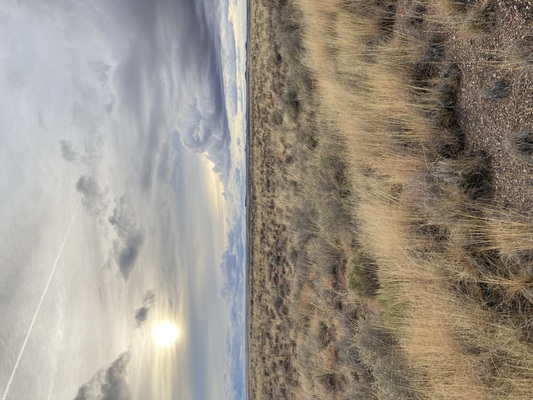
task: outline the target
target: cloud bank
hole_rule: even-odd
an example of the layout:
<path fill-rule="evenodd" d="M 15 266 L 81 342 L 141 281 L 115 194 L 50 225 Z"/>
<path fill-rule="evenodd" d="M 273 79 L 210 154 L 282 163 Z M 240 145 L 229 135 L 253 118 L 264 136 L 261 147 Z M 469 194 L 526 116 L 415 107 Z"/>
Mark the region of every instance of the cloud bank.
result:
<path fill-rule="evenodd" d="M 243 2 L 204 0 L 134 0 L 121 2 L 54 0 L 40 2 L 26 1 L 0 3 L 0 35 L 6 39 L 0 53 L 0 107 L 5 118 L 0 118 L 0 161 L 0 194 L 5 201 L 0 216 L 4 222 L 0 235 L 0 282 L 2 326 L 7 327 L 0 335 L 0 387 L 6 382 L 18 344 L 24 337 L 27 316 L 34 308 L 58 248 L 57 232 L 63 232 L 80 197 L 84 212 L 79 212 L 61 258 L 32 341 L 32 360 L 22 360 L 18 379 L 13 386 L 13 398 L 47 398 L 71 398 L 77 392 L 76 399 L 215 398 L 242 398 L 244 360 L 243 286 L 244 258 L 244 33 Z M 183 344 L 164 356 L 149 342 L 151 324 L 166 318 L 182 323 Z M 126 348 L 130 349 L 80 387 L 99 367 L 109 362 L 108 355 L 121 353 Z"/>

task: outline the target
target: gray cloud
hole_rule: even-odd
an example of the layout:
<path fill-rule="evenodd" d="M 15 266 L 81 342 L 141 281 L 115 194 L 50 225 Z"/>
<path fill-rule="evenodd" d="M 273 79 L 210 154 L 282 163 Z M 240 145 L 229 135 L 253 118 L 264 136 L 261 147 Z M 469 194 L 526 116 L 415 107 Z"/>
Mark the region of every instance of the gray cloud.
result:
<path fill-rule="evenodd" d="M 80 387 L 74 400 L 129 400 L 133 398 L 126 376 L 127 370 L 131 357 L 130 352 L 128 351 L 121 354 L 107 369 L 103 369 L 97 372 L 95 376 L 91 380 Z"/>
<path fill-rule="evenodd" d="M 136 120 L 135 127 L 140 127 L 136 135 L 140 150 L 144 149 L 136 161 L 140 170 L 140 183 L 144 189 L 150 188 L 156 173 L 165 169 L 157 170 L 157 163 L 161 158 L 161 151 L 168 143 L 164 135 L 169 126 L 179 132 L 185 145 L 194 152 L 206 153 L 226 182 L 231 164 L 230 147 L 231 140 L 225 100 L 224 68 L 229 68 L 227 59 L 222 59 L 222 46 L 226 49 L 228 43 L 222 44 L 219 29 L 220 21 L 224 19 L 221 6 L 217 3 L 188 0 L 162 0 L 150 2 L 142 0 L 131 0 L 125 9 L 116 10 L 121 16 L 117 19 L 120 29 L 129 32 L 129 41 L 120 41 L 120 48 L 124 50 L 124 55 L 119 58 L 111 77 L 112 86 L 116 90 L 118 106 L 129 109 Z M 235 51 L 232 47 L 228 54 L 235 58 Z M 235 60 L 231 60 L 233 74 Z"/>
<path fill-rule="evenodd" d="M 134 213 L 131 209 L 125 194 L 115 201 L 115 207 L 112 215 L 108 219 L 109 223 L 113 226 L 117 234 L 117 238 L 113 244 L 113 255 L 121 273 L 126 280 L 131 273 L 144 243 L 144 232 L 137 221 Z"/>
<path fill-rule="evenodd" d="M 143 306 L 142 306 L 135 311 L 135 319 L 137 327 L 139 327 L 146 321 L 148 317 L 149 307 Z"/>
<path fill-rule="evenodd" d="M 152 307 L 155 301 L 156 297 L 155 292 L 152 290 L 148 290 L 143 297 L 143 303 L 145 306 Z"/>
<path fill-rule="evenodd" d="M 83 175 L 78 180 L 76 184 L 76 189 L 82 196 L 82 203 L 89 214 L 94 215 L 101 215 L 107 208 L 106 195 L 107 191 L 101 188 L 94 177 L 89 175 Z"/>
<path fill-rule="evenodd" d="M 150 308 L 152 307 L 155 301 L 155 293 L 151 290 L 146 292 L 143 298 L 143 306 L 139 307 L 135 312 L 135 319 L 137 327 L 139 327 L 147 320 Z"/>
<path fill-rule="evenodd" d="M 72 143 L 64 139 L 60 141 L 61 151 L 62 156 L 65 161 L 72 163 L 76 163 L 77 161 L 77 153 L 73 147 Z"/>

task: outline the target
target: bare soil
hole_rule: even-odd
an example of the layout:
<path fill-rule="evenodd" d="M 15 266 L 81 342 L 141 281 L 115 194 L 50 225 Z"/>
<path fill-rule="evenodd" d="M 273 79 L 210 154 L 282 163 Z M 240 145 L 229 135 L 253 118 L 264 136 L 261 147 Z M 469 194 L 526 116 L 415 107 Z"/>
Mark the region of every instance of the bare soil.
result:
<path fill-rule="evenodd" d="M 512 139 L 522 132 L 533 130 L 533 110 L 532 106 L 533 70 L 520 65 L 510 65 L 505 59 L 519 40 L 533 33 L 533 2 L 526 0 L 498 0 L 495 13 L 497 19 L 493 31 L 489 34 L 473 38 L 467 38 L 453 33 L 449 34 L 448 52 L 450 60 L 460 65 L 462 72 L 462 81 L 457 109 L 459 114 L 459 120 L 466 135 L 468 145 L 472 150 L 485 152 L 491 160 L 494 173 L 493 180 L 495 201 L 505 207 L 512 207 L 527 211 L 533 206 L 533 162 L 517 155 L 512 145 Z M 492 99 L 487 96 L 488 89 L 498 81 L 503 81 L 509 84 L 510 90 L 506 97 L 499 99 Z"/>

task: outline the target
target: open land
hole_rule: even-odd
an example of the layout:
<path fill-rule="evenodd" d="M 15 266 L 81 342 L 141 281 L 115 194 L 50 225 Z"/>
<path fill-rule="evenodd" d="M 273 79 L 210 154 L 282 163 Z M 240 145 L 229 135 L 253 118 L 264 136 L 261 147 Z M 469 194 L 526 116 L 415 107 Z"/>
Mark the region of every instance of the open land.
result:
<path fill-rule="evenodd" d="M 248 142 L 249 278 L 248 314 L 249 398 L 260 399 L 533 399 L 533 95 L 533 2 L 526 0 L 269 0 L 249 0 L 248 60 L 249 132 Z"/>

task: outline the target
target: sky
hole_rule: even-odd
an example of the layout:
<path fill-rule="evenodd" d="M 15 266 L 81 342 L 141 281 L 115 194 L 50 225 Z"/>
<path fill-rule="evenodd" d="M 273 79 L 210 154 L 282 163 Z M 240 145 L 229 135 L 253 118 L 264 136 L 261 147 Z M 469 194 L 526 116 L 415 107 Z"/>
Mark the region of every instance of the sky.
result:
<path fill-rule="evenodd" d="M 0 198 L 0 395 L 4 399 L 162 399 L 244 399 L 246 359 L 245 354 L 245 76 L 246 2 L 242 0 L 46 0 L 1 0 L 0 11 Z M 152 337 L 153 326 L 168 320 L 176 324 L 182 332 L 176 343 L 169 347 L 157 346 Z"/>

